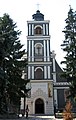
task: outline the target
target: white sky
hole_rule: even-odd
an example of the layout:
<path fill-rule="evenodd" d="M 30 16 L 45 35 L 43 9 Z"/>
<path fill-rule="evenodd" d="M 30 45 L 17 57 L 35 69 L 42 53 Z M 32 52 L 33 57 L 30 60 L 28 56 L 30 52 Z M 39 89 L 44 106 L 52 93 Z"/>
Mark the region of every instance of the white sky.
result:
<path fill-rule="evenodd" d="M 65 20 L 67 17 L 67 16 L 69 9 L 69 5 L 71 5 L 71 6 L 74 10 L 75 12 L 76 10 L 76 0 L 0 0 L 0 16 L 3 16 L 4 13 L 8 13 L 13 20 L 17 23 L 18 29 L 20 29 L 22 32 L 22 34 L 20 38 L 21 39 L 21 43 L 24 44 L 25 44 L 25 49 L 27 49 L 27 41 L 26 43 L 27 39 L 26 37 L 27 35 L 27 22 L 28 20 L 32 20 L 32 16 L 35 12 L 36 14 L 37 6 L 38 2 L 40 4 L 39 7 L 40 12 L 44 14 L 44 19 L 46 20 L 50 20 L 50 33 L 51 37 L 50 41 L 51 51 L 54 50 L 55 50 L 56 55 L 56 59 L 59 64 L 61 64 L 59 63 L 63 60 L 64 54 L 62 50 L 61 51 L 61 47 L 60 44 L 61 46 L 63 39 L 64 41 L 64 33 L 62 33 L 63 30 L 65 26 Z"/>

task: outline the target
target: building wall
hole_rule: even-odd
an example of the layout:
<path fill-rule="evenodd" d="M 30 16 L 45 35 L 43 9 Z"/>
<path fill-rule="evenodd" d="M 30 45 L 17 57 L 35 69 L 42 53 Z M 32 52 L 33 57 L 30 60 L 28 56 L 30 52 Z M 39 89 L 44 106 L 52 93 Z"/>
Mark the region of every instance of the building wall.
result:
<path fill-rule="evenodd" d="M 40 98 L 41 99 L 43 100 L 44 104 L 44 114 L 48 114 L 53 115 L 54 114 L 53 99 L 53 82 L 51 81 L 46 82 L 48 81 L 41 82 L 43 81 L 40 81 L 40 84 L 38 81 L 34 81 L 32 82 L 31 80 L 31 88 L 32 86 L 31 93 L 31 98 L 27 98 L 27 104 L 29 104 L 29 110 L 30 108 L 29 114 L 35 114 L 35 101 Z M 51 92 L 49 97 L 49 88 L 48 84 L 52 85 L 51 86 Z"/>
<path fill-rule="evenodd" d="M 57 105 L 56 108 L 58 109 L 63 106 L 65 101 L 64 102 L 63 87 L 63 83 L 62 83 L 62 87 L 60 84 L 61 82 L 67 82 L 65 80 L 60 77 L 60 73 L 62 73 L 62 71 L 60 67 L 56 61 L 55 59 L 55 55 L 54 51 L 50 52 L 50 43 L 49 26 L 49 21 L 44 20 L 43 14 L 41 14 L 39 10 L 35 12 L 37 13 L 33 15 L 34 20 L 32 21 L 27 21 L 28 28 L 27 43 L 27 59 L 28 63 L 27 74 L 27 79 L 30 80 L 31 86 L 31 88 L 30 97 L 26 99 L 26 104 L 28 104 L 29 110 L 29 114 L 35 114 L 36 103 L 38 99 L 40 99 L 44 106 L 44 114 L 50 114 L 50 115 L 54 114 L 54 107 L 55 103 Z M 36 45 L 41 45 L 41 51 L 39 53 L 38 48 L 39 46 Z M 58 89 L 59 87 L 60 86 L 61 86 L 59 90 L 54 88 L 57 86 Z M 64 88 L 65 90 L 65 85 Z"/>

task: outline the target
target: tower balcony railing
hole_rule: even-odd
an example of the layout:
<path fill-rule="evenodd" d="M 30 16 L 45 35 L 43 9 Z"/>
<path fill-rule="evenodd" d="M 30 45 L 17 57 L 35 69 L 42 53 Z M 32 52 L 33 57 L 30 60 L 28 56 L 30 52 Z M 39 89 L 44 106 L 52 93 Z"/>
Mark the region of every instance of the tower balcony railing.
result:
<path fill-rule="evenodd" d="M 43 58 L 49 59 L 47 58 L 51 59 L 51 57 L 49 56 L 45 56 L 40 55 L 36 56 L 33 57 L 31 56 L 27 58 L 30 59 L 28 58 L 33 59 L 31 58 L 35 59 L 45 59 Z"/>
<path fill-rule="evenodd" d="M 33 56 L 29 57 L 28 56 L 28 61 L 49 61 L 50 62 L 51 61 L 51 57 L 49 56 L 45 56 L 40 55 L 36 56 L 32 57 Z"/>

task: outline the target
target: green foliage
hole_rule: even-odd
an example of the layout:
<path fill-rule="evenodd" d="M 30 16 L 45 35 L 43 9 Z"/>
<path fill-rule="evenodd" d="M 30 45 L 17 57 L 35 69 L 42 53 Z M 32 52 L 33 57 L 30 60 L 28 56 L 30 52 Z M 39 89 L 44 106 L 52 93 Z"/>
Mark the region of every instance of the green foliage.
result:
<path fill-rule="evenodd" d="M 23 45 L 21 45 L 19 38 L 19 37 L 21 33 L 21 31 L 17 30 L 16 22 L 15 24 L 8 14 L 4 14 L 3 17 L 0 17 L 0 112 L 4 111 L 8 111 L 6 110 L 9 109 L 9 104 L 13 106 L 15 106 L 19 108 L 20 104 L 20 101 L 21 97 L 26 97 L 27 95 L 28 90 L 26 89 L 26 85 L 29 81 L 22 78 L 22 73 L 23 69 L 25 69 L 27 64 L 27 60 L 26 59 L 22 59 L 23 55 L 25 54 L 25 50 L 22 50 Z M 6 109 L 5 107 L 6 105 Z M 23 92 L 24 91 L 26 92 Z"/>
<path fill-rule="evenodd" d="M 64 31 L 63 31 L 65 35 L 65 41 L 64 39 L 62 46 L 61 44 L 63 51 L 65 51 L 66 54 L 64 58 L 65 60 L 60 63 L 62 63 L 66 65 L 66 68 L 64 68 L 64 77 L 68 80 L 66 81 L 71 82 L 70 90 L 71 94 L 70 96 L 73 97 L 76 95 L 76 12 L 73 12 L 73 10 L 70 6 L 70 10 L 69 10 L 67 19 L 65 20 L 66 24 Z"/>

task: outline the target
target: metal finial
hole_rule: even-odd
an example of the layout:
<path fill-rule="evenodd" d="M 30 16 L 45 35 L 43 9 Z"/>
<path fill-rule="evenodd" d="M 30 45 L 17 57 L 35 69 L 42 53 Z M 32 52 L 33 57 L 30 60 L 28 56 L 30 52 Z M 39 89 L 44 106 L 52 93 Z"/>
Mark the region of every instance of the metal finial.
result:
<path fill-rule="evenodd" d="M 41 4 L 37 3 L 37 10 L 39 10 L 39 5 Z"/>

